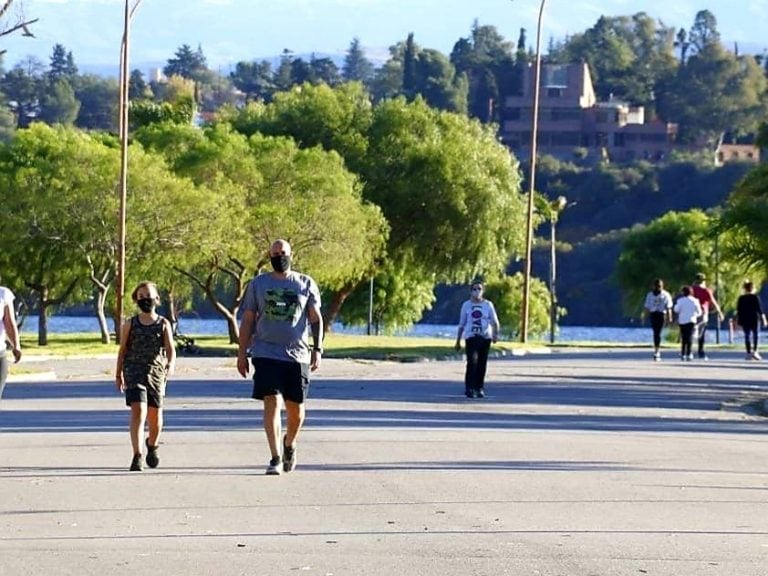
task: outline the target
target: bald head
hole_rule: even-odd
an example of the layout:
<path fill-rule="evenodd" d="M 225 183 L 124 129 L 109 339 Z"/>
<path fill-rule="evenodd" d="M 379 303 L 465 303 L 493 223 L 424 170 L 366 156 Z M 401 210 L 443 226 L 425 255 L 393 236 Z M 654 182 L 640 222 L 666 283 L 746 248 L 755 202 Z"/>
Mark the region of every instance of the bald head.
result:
<path fill-rule="evenodd" d="M 275 256 L 279 256 L 283 255 L 290 256 L 292 253 L 291 247 L 289 242 L 283 239 L 278 239 L 273 242 L 270 247 L 269 252 L 269 257 Z"/>

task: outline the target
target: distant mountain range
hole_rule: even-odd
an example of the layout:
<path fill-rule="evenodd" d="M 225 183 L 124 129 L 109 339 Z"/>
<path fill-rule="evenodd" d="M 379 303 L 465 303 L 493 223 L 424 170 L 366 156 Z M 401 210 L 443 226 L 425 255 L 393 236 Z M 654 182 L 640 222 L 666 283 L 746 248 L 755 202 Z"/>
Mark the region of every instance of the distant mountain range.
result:
<path fill-rule="evenodd" d="M 103 77 L 110 77 L 117 78 L 119 74 L 119 67 L 116 61 L 114 65 L 104 64 L 77 64 L 80 73 L 92 74 Z M 292 54 L 293 57 L 308 61 L 313 58 L 330 58 L 341 69 L 344 63 L 345 54 L 332 53 L 307 53 L 303 54 Z M 140 61 L 130 63 L 130 70 L 139 69 L 147 78 L 152 71 L 164 68 L 168 61 Z M 366 57 L 378 68 L 390 58 L 387 50 L 371 51 L 366 50 Z M 233 62 L 222 65 L 210 65 L 211 69 L 218 70 L 220 74 L 227 76 L 235 67 L 238 62 Z M 253 59 L 260 62 L 266 60 L 272 64 L 273 70 L 279 66 L 281 56 L 268 56 Z"/>
<path fill-rule="evenodd" d="M 117 78 L 119 74 L 119 67 L 116 61 L 114 65 L 104 64 L 77 64 L 80 72 L 106 77 L 112 77 Z M 739 44 L 724 42 L 724 46 L 734 52 L 737 47 L 740 54 L 766 54 L 766 47 L 757 43 L 743 43 Z M 145 77 L 149 76 L 152 71 L 164 68 L 168 61 L 141 61 L 132 62 L 130 66 L 131 70 L 137 69 L 144 73 Z M 365 48 L 366 56 L 377 68 L 389 60 L 389 52 L 387 48 Z M 313 57 L 318 58 L 331 58 L 340 69 L 343 65 L 345 54 L 333 53 L 317 53 L 292 54 L 296 57 L 308 61 Z M 219 70 L 222 75 L 227 75 L 234 69 L 237 61 L 223 64 L 212 64 L 211 69 Z M 261 61 L 266 60 L 271 62 L 274 70 L 280 64 L 281 56 L 275 56 L 258 57 L 252 60 Z"/>

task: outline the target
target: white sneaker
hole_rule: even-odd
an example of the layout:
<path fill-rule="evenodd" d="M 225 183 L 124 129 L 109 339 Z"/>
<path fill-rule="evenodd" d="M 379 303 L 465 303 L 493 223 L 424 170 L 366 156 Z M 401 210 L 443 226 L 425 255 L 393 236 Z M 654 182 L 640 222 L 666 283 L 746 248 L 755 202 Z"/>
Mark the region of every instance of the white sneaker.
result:
<path fill-rule="evenodd" d="M 752 353 L 752 358 L 755 360 L 762 360 L 762 358 L 760 354 L 756 351 Z"/>
<path fill-rule="evenodd" d="M 659 360 L 660 362 L 661 357 L 659 352 L 655 352 L 653 356 L 653 360 L 658 362 Z"/>

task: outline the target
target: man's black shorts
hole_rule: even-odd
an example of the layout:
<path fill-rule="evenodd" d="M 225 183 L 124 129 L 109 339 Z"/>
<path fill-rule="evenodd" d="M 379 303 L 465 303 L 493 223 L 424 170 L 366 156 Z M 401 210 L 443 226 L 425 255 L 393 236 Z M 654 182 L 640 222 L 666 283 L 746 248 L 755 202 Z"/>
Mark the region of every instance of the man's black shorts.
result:
<path fill-rule="evenodd" d="M 299 404 L 303 403 L 308 394 L 309 386 L 309 365 L 301 363 L 262 358 L 252 358 L 254 373 L 253 378 L 254 384 L 252 398 L 262 400 L 267 396 L 281 394 L 285 399 Z"/>

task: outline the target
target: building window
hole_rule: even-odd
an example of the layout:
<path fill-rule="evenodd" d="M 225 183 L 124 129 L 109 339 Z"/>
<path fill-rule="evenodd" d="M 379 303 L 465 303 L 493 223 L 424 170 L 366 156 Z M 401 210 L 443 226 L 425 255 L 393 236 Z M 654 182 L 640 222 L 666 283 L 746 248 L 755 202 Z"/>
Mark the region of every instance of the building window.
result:
<path fill-rule="evenodd" d="M 550 98 L 558 98 L 562 97 L 564 91 L 563 88 L 557 87 L 548 87 L 547 90 L 547 97 Z"/>

